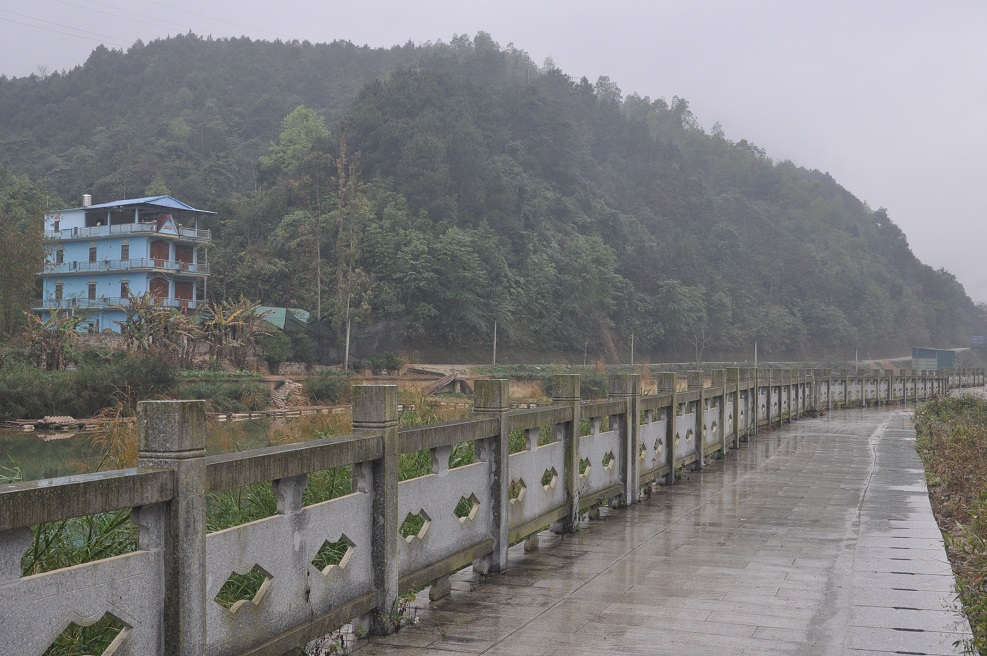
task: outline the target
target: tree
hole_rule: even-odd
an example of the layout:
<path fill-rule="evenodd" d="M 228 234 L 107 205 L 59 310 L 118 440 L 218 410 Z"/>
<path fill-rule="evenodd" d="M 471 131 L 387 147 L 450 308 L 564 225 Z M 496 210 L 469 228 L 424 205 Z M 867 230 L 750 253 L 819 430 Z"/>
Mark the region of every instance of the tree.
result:
<path fill-rule="evenodd" d="M 363 303 L 354 302 L 369 291 L 369 277 L 356 267 L 360 252 L 360 239 L 364 228 L 371 216 L 369 203 L 363 191 L 359 176 L 359 152 L 350 160 L 347 152 L 346 125 L 342 124 L 340 130 L 341 137 L 339 155 L 336 161 L 336 208 L 330 214 L 329 218 L 335 225 L 335 242 L 337 293 L 334 323 L 337 328 L 345 328 L 344 369 L 348 369 L 351 327 L 354 316 L 354 307 L 365 307 Z"/>
<path fill-rule="evenodd" d="M 214 361 L 226 360 L 238 368 L 243 368 L 246 364 L 246 360 L 258 337 L 267 334 L 260 326 L 262 318 L 257 312 L 259 304 L 242 297 L 237 301 L 227 301 L 209 304 L 203 311 L 203 325 L 204 339 L 210 346 L 210 353 Z"/>
<path fill-rule="evenodd" d="M 687 346 L 691 346 L 698 362 L 702 353 L 709 344 L 710 334 L 705 299 L 705 290 L 701 287 L 686 286 L 677 280 L 667 280 L 660 284 L 657 297 L 658 313 L 666 337 L 672 349 L 683 349 Z"/>
<path fill-rule="evenodd" d="M 320 143 L 328 139 L 330 135 L 324 118 L 311 109 L 300 104 L 284 118 L 277 143 L 271 143 L 269 155 L 260 157 L 260 163 L 262 170 L 284 171 L 290 174 L 297 172 L 305 157 Z"/>
<path fill-rule="evenodd" d="M 617 104 L 621 103 L 622 95 L 620 87 L 606 75 L 600 75 L 594 86 L 594 90 L 597 96 L 603 100 Z"/>
<path fill-rule="evenodd" d="M 149 294 L 130 295 L 126 305 L 119 306 L 126 314 L 125 320 L 116 322 L 129 350 L 139 353 L 149 353 L 163 356 L 169 361 L 183 368 L 191 368 L 197 348 L 204 338 L 198 312 L 191 316 L 177 309 L 160 305 L 155 297 Z"/>
<path fill-rule="evenodd" d="M 3 251 L 0 264 L 0 337 L 15 335 L 24 323 L 24 313 L 29 307 L 37 285 L 37 273 L 43 269 L 45 243 L 43 231 L 44 197 L 42 191 L 27 178 L 13 175 L 4 163 L 0 162 L 0 232 L 3 236 Z"/>
<path fill-rule="evenodd" d="M 587 360 L 589 346 L 606 341 L 609 331 L 613 326 L 612 313 L 615 307 L 617 295 L 624 290 L 626 282 L 616 271 L 616 258 L 613 250 L 598 237 L 573 234 L 564 238 L 560 244 L 554 264 L 557 275 L 555 295 L 559 310 L 558 317 L 561 329 L 569 339 L 569 345 L 582 347 L 584 365 Z"/>
<path fill-rule="evenodd" d="M 78 326 L 86 319 L 85 313 L 52 312 L 50 317 L 45 321 L 33 313 L 25 313 L 27 324 L 25 333 L 29 346 L 29 353 L 35 365 L 44 370 L 63 370 L 68 362 L 68 354 L 76 339 Z"/>

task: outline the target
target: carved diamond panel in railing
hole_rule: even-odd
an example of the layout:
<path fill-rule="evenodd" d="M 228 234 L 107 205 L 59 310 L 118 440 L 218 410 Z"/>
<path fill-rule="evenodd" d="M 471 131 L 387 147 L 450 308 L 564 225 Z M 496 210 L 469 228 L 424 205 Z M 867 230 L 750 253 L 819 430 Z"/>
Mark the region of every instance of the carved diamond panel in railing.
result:
<path fill-rule="evenodd" d="M 603 457 L 602 462 L 603 469 L 609 472 L 613 470 L 615 461 L 616 459 L 612 451 L 608 451 Z"/>
<path fill-rule="evenodd" d="M 579 477 L 585 478 L 589 476 L 589 472 L 591 468 L 591 461 L 587 458 L 581 458 L 578 463 Z"/>
<path fill-rule="evenodd" d="M 471 494 L 470 498 L 461 497 L 454 511 L 461 524 L 464 524 L 468 521 L 474 521 L 479 508 L 479 501 L 475 494 Z"/>
<path fill-rule="evenodd" d="M 514 503 L 522 500 L 526 492 L 526 484 L 522 478 L 517 479 L 512 479 L 508 488 L 508 495 L 510 503 Z"/>
<path fill-rule="evenodd" d="M 42 656 L 53 656 L 63 654 L 88 654 L 109 655 L 115 653 L 131 632 L 132 627 L 115 616 L 111 613 L 106 613 L 90 624 L 83 621 L 71 622 L 55 639 Z"/>
<path fill-rule="evenodd" d="M 259 605 L 273 580 L 272 576 L 260 566 L 255 564 L 246 574 L 231 573 L 213 601 L 227 608 L 230 612 L 235 613 L 246 603 L 251 603 L 255 605 Z"/>
<path fill-rule="evenodd" d="M 409 513 L 400 526 L 399 531 L 405 539 L 409 543 L 416 539 L 424 539 L 430 525 L 431 519 L 423 509 L 415 514 Z"/>
<path fill-rule="evenodd" d="M 549 490 L 555 487 L 558 480 L 558 471 L 553 467 L 549 469 L 546 469 L 540 481 L 541 484 L 545 490 Z"/>
<path fill-rule="evenodd" d="M 345 568 L 351 558 L 356 545 L 343 533 L 337 541 L 333 542 L 325 540 L 316 555 L 312 561 L 312 565 L 324 575 L 328 575 L 330 571 L 333 567 Z"/>

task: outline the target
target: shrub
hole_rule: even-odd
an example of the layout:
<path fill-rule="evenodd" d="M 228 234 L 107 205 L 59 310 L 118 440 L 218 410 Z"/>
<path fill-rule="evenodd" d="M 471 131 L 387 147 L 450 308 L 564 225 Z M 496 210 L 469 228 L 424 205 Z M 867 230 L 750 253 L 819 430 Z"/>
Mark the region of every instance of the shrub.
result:
<path fill-rule="evenodd" d="M 205 400 L 211 412 L 240 412 L 262 410 L 268 406 L 270 395 L 267 387 L 261 383 L 247 380 L 228 381 L 206 380 L 185 382 L 178 388 L 177 393 L 178 398 L 188 400 Z"/>
<path fill-rule="evenodd" d="M 311 363 L 315 361 L 315 348 L 312 340 L 306 333 L 296 333 L 291 336 L 292 352 L 292 359 L 297 362 Z"/>
<path fill-rule="evenodd" d="M 403 364 L 403 360 L 400 354 L 392 352 L 379 352 L 371 355 L 367 358 L 366 362 L 369 367 L 374 370 L 385 370 L 399 371 Z"/>
<path fill-rule="evenodd" d="M 287 360 L 291 357 L 293 349 L 290 337 L 282 331 L 277 331 L 273 333 L 259 336 L 257 341 L 262 351 L 271 373 L 276 373 L 281 363 Z"/>
<path fill-rule="evenodd" d="M 157 398 L 172 393 L 178 381 L 178 370 L 171 362 L 157 355 L 141 354 L 113 358 L 109 361 L 92 361 L 79 367 L 75 377 L 76 416 L 91 416 L 102 408 L 121 405 L 128 414 L 134 413 L 138 401 Z"/>
<path fill-rule="evenodd" d="M 327 404 L 334 404 L 342 402 L 348 395 L 348 377 L 344 372 L 337 370 L 326 370 L 310 378 L 304 382 L 304 390 L 312 400 Z"/>

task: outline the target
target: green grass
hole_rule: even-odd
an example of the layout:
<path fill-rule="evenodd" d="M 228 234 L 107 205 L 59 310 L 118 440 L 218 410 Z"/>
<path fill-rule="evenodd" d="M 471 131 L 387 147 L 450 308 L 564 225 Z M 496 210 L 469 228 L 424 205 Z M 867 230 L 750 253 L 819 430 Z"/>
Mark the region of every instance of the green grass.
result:
<path fill-rule="evenodd" d="M 963 610 L 970 622 L 975 638 L 965 646 L 965 653 L 987 655 L 987 400 L 965 396 L 937 399 L 926 404 L 916 413 L 917 449 L 924 463 L 933 509 L 946 543 L 948 556 L 952 565 Z"/>

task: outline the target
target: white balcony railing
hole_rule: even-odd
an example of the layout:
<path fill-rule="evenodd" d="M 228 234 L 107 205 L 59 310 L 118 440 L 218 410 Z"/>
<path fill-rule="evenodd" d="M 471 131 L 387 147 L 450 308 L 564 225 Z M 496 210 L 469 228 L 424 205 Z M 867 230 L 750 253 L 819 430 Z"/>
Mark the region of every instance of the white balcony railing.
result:
<path fill-rule="evenodd" d="M 42 274 L 60 274 L 114 272 L 142 270 L 163 271 L 171 273 L 185 274 L 204 275 L 209 273 L 209 263 L 192 263 L 173 260 L 150 258 L 137 258 L 124 260 L 101 260 L 94 262 L 81 262 L 77 261 L 49 264 Z"/>
<path fill-rule="evenodd" d="M 45 238 L 59 240 L 86 239 L 138 233 L 159 234 L 155 223 L 128 223 L 116 225 L 87 227 L 75 227 L 57 231 L 45 231 Z M 196 241 L 211 241 L 211 231 L 207 229 L 199 229 L 179 227 L 179 237 Z"/>
<path fill-rule="evenodd" d="M 36 311 L 44 310 L 55 311 L 61 310 L 116 309 L 126 308 L 130 304 L 130 299 L 125 297 L 100 297 L 93 299 L 88 298 L 36 299 L 32 302 L 32 308 Z M 166 298 L 159 298 L 154 300 L 156 305 L 183 309 L 195 309 L 204 300 L 197 300 Z"/>

